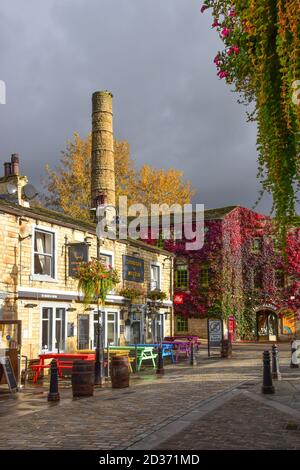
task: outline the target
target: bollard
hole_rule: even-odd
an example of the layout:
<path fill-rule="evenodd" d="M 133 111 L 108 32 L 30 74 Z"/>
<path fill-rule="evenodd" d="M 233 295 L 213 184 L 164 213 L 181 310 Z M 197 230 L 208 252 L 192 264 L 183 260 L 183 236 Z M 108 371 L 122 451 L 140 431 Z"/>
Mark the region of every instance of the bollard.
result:
<path fill-rule="evenodd" d="M 137 375 L 138 371 L 138 359 L 137 344 L 137 340 L 136 337 L 134 341 L 135 347 L 135 372 Z"/>
<path fill-rule="evenodd" d="M 51 362 L 50 375 L 50 389 L 48 395 L 48 401 L 58 401 L 60 400 L 60 396 L 58 390 L 58 376 L 57 361 L 53 359 Z"/>
<path fill-rule="evenodd" d="M 232 357 L 232 346 L 231 342 L 227 339 L 223 339 L 222 341 L 221 339 L 221 358 L 227 358 Z"/>
<path fill-rule="evenodd" d="M 275 343 L 272 347 L 272 378 L 277 380 L 281 380 L 281 374 L 279 370 L 279 364 L 278 349 L 276 344 Z"/>
<path fill-rule="evenodd" d="M 197 365 L 196 356 L 195 358 L 194 346 L 193 342 L 191 342 L 190 359 L 190 364 L 191 366 L 195 366 Z"/>
<path fill-rule="evenodd" d="M 294 340 L 291 343 L 291 360 L 290 367 L 293 368 L 299 368 L 299 364 L 297 342 L 298 341 Z"/>
<path fill-rule="evenodd" d="M 164 373 L 164 367 L 162 353 L 162 346 L 160 345 L 158 349 L 157 363 L 157 367 L 156 374 L 163 375 Z"/>
<path fill-rule="evenodd" d="M 274 394 L 275 392 L 273 384 L 272 379 L 270 364 L 270 355 L 269 351 L 264 351 L 263 354 L 263 378 L 262 393 L 265 394 Z"/>

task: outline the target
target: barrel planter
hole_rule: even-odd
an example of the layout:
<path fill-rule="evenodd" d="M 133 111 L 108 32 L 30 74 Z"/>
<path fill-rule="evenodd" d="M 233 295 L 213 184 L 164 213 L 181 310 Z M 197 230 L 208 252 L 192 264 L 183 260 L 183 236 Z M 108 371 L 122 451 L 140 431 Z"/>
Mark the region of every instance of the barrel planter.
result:
<path fill-rule="evenodd" d="M 127 356 L 113 356 L 111 359 L 111 378 L 112 388 L 124 388 L 129 387 L 129 360 Z"/>
<path fill-rule="evenodd" d="M 95 371 L 94 373 L 95 368 L 94 361 L 80 360 L 76 360 L 73 362 L 72 373 L 72 385 L 73 397 L 82 397 L 93 396 L 94 390 L 94 377 Z"/>

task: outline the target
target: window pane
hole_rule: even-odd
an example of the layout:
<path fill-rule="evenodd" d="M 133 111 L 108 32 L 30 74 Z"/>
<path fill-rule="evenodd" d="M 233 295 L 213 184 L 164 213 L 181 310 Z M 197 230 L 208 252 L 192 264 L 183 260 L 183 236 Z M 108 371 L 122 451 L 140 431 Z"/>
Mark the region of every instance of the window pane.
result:
<path fill-rule="evenodd" d="M 107 324 L 107 338 L 108 344 L 114 344 L 115 342 L 115 323 L 114 323 L 111 322 Z"/>
<path fill-rule="evenodd" d="M 36 274 L 47 275 L 52 277 L 53 276 L 52 269 L 52 258 L 48 256 L 36 254 L 34 256 L 34 273 Z"/>
<path fill-rule="evenodd" d="M 175 279 L 176 287 L 179 288 L 186 288 L 188 285 L 188 275 L 187 266 L 185 265 L 180 265 L 176 267 Z"/>
<path fill-rule="evenodd" d="M 254 288 L 259 289 L 261 289 L 263 286 L 263 273 L 261 269 L 258 269 L 254 274 Z"/>
<path fill-rule="evenodd" d="M 257 237 L 253 239 L 252 246 L 253 251 L 261 251 L 262 249 L 262 239 L 261 237 Z"/>
<path fill-rule="evenodd" d="M 52 255 L 53 253 L 53 234 L 35 230 L 35 251 L 39 253 Z"/>
<path fill-rule="evenodd" d="M 188 322 L 187 318 L 181 316 L 177 316 L 177 331 L 180 332 L 184 332 L 188 331 Z"/>
<path fill-rule="evenodd" d="M 62 338 L 62 334 L 61 321 L 56 319 L 55 332 L 55 340 L 56 344 L 55 345 L 56 349 L 62 350 L 61 344 Z"/>
<path fill-rule="evenodd" d="M 159 289 L 160 285 L 160 270 L 159 266 L 156 266 L 152 265 L 151 268 L 151 290 L 158 289 Z"/>
<path fill-rule="evenodd" d="M 107 266 L 112 266 L 112 255 L 102 254 L 101 253 L 100 258 L 101 262 L 106 266 L 109 267 Z"/>
<path fill-rule="evenodd" d="M 284 288 L 285 286 L 285 276 L 283 270 L 276 270 L 275 275 L 275 283 L 277 288 Z"/>
<path fill-rule="evenodd" d="M 48 349 L 50 352 L 52 349 L 52 330 L 53 312 L 52 308 L 43 308 L 42 313 L 42 343 L 41 348 L 44 349 Z"/>
<path fill-rule="evenodd" d="M 49 349 L 49 324 L 48 320 L 43 320 L 42 325 L 42 349 Z"/>
<path fill-rule="evenodd" d="M 65 309 L 59 308 L 57 309 L 56 310 L 55 331 L 55 340 L 56 342 L 55 347 L 61 351 L 65 349 Z"/>

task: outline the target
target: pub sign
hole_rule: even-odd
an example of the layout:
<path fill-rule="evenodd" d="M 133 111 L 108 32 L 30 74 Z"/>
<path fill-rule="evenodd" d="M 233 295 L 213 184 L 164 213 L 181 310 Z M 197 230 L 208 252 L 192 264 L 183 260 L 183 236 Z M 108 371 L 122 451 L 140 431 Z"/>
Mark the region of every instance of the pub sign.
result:
<path fill-rule="evenodd" d="M 80 264 L 80 263 L 89 261 L 88 260 L 88 250 L 89 246 L 85 243 L 75 243 L 77 244 L 73 244 L 69 245 L 69 276 L 72 277 L 76 277 L 77 273 L 77 269 Z"/>
<path fill-rule="evenodd" d="M 130 256 L 126 255 L 123 255 L 123 279 L 128 281 L 139 282 L 144 282 L 144 261 L 143 259 Z"/>

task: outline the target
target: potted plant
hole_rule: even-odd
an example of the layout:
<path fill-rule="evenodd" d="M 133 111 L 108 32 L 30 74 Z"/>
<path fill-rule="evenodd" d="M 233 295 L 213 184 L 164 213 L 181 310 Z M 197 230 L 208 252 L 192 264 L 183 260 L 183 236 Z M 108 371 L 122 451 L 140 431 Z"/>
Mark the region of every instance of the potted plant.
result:
<path fill-rule="evenodd" d="M 106 296 L 119 281 L 119 277 L 117 271 L 110 266 L 107 266 L 97 259 L 94 259 L 88 262 L 84 262 L 79 265 L 77 272 L 78 284 L 78 289 L 84 294 L 84 303 L 90 303 L 96 300 L 104 304 Z"/>

